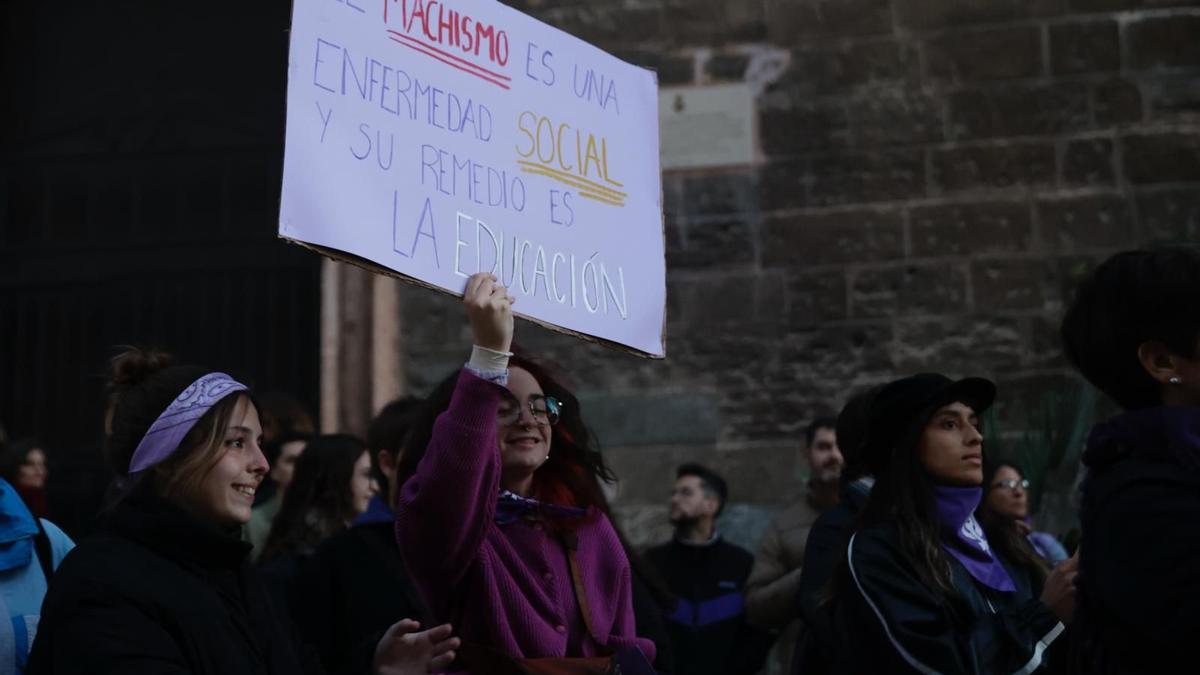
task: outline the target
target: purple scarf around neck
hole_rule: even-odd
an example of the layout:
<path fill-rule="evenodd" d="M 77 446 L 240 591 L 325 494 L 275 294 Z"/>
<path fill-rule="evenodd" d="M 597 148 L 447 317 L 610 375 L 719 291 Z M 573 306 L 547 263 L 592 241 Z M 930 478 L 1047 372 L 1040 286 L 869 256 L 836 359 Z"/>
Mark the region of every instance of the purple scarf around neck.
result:
<path fill-rule="evenodd" d="M 498 525 L 507 525 L 528 516 L 582 517 L 587 515 L 587 510 L 582 508 L 555 504 L 521 496 L 503 489 L 499 493 L 494 520 Z"/>
<path fill-rule="evenodd" d="M 943 532 L 942 546 L 945 551 L 958 560 L 975 580 L 988 587 L 999 591 L 1012 592 L 1017 589 L 1007 570 L 994 555 L 982 528 L 973 514 L 982 499 L 983 487 L 960 487 L 934 486 L 934 492 L 937 516 Z"/>

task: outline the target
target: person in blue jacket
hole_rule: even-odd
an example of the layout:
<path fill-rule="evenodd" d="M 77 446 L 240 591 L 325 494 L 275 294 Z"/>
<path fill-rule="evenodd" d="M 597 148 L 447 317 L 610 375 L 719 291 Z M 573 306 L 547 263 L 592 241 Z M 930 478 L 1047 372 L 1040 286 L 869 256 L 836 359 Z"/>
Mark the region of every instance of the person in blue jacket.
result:
<path fill-rule="evenodd" d="M 35 519 L 12 485 L 0 478 L 0 610 L 6 620 L 0 622 L 0 675 L 22 673 L 38 626 L 42 602 L 54 571 L 74 545 L 71 539 L 49 520 Z"/>

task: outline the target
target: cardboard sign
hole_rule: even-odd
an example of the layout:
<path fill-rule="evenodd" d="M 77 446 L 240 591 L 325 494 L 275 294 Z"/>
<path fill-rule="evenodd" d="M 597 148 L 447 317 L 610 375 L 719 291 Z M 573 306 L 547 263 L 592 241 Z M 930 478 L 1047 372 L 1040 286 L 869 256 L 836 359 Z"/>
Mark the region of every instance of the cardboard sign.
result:
<path fill-rule="evenodd" d="M 544 325 L 655 357 L 664 356 L 665 267 L 659 155 L 657 81 L 652 72 L 621 61 L 588 44 L 492 0 L 295 0 L 289 63 L 288 112 L 279 235 L 330 255 L 459 295 L 475 271 L 493 271 L 517 298 L 516 313 Z"/>

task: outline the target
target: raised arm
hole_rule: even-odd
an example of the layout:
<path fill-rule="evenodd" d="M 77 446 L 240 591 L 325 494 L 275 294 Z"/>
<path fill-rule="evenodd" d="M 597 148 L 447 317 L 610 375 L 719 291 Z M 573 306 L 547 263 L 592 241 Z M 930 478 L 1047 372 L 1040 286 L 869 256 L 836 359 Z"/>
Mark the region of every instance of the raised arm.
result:
<path fill-rule="evenodd" d="M 430 441 L 414 473 L 402 486 L 396 507 L 396 538 L 435 615 L 443 616 L 453 588 L 474 560 L 493 520 L 500 478 L 500 461 L 496 435 L 496 414 L 503 394 L 504 364 L 494 371 L 474 363 L 470 364 L 460 373 L 448 408 L 436 419 Z M 505 354 L 511 345 L 513 326 L 511 306 L 513 300 L 491 274 L 478 274 L 469 278 L 463 300 L 477 347 Z"/>

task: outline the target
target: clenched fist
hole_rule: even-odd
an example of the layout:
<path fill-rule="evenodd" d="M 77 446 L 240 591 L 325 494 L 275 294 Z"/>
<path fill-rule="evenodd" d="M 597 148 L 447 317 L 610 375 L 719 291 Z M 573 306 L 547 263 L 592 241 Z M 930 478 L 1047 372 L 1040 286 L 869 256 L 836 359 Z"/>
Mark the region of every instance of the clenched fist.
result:
<path fill-rule="evenodd" d="M 511 307 L 516 300 L 508 294 L 506 288 L 498 284 L 496 275 L 488 273 L 476 273 L 467 280 L 463 301 L 472 330 L 475 345 L 501 352 L 508 352 L 511 346 L 514 328 L 513 314 Z"/>

